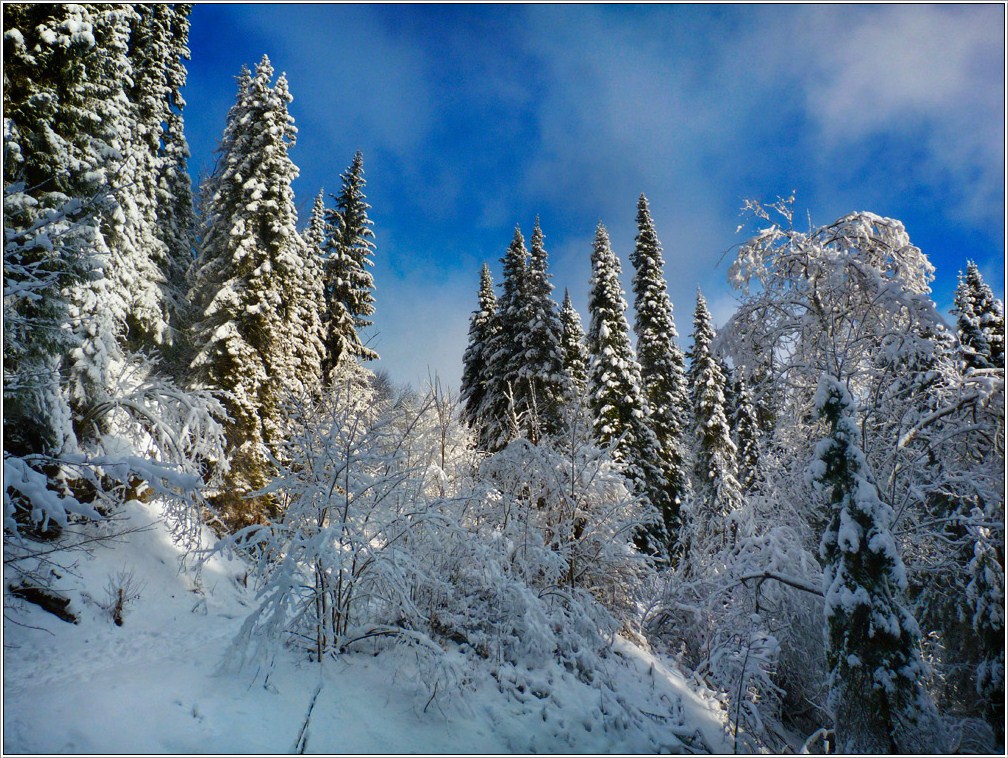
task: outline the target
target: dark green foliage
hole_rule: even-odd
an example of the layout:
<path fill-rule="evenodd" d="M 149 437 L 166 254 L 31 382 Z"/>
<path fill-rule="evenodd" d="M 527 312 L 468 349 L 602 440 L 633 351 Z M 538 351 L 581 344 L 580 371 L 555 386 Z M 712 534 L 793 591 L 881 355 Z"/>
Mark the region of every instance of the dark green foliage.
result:
<path fill-rule="evenodd" d="M 721 361 L 712 351 L 714 333 L 711 315 L 699 288 L 694 319 L 693 346 L 689 376 L 692 395 L 696 458 L 695 463 L 695 496 L 692 510 L 691 539 L 694 550 L 715 550 L 733 541 L 736 535 L 732 520 L 742 501 L 737 474 L 736 446 L 732 440 L 727 418 L 725 394 L 726 380 Z"/>
<path fill-rule="evenodd" d="M 927 672 L 919 650 L 920 630 L 902 598 L 907 586 L 904 567 L 891 531 L 894 517 L 892 509 L 880 500 L 859 442 L 860 434 L 852 399 L 844 384 L 824 374 L 815 399 L 816 408 L 829 426 L 829 435 L 818 445 L 810 473 L 828 501 L 832 518 L 821 540 L 820 554 L 824 564 L 825 609 L 827 628 L 827 658 L 830 669 L 828 706 L 833 716 L 839 753 L 943 753 L 944 736 L 938 715 L 922 682 Z"/>
<path fill-rule="evenodd" d="M 519 380 L 519 371 L 523 362 L 524 334 L 530 309 L 527 283 L 528 255 L 520 229 L 516 226 L 513 239 L 502 259 L 503 269 L 502 291 L 498 301 L 487 352 L 487 373 L 486 390 L 480 410 L 483 427 L 483 433 L 480 447 L 488 452 L 496 452 L 521 434 L 521 425 L 528 412 L 528 399 Z"/>
<path fill-rule="evenodd" d="M 557 312 L 557 307 L 551 296 L 553 288 L 548 270 L 548 256 L 543 243 L 543 234 L 537 217 L 531 240 L 531 250 L 525 283 L 527 294 L 527 300 L 521 312 L 521 320 L 517 325 L 520 329 L 522 348 L 517 374 L 528 412 L 521 426 L 526 437 L 534 443 L 561 435 L 564 428 L 564 406 L 573 398 L 570 378 L 565 368 L 562 344 L 563 328 Z"/>
<path fill-rule="evenodd" d="M 306 263 L 305 244 L 297 231 L 292 182 L 298 170 L 287 154 L 296 136 L 287 108 L 291 98 L 283 75 L 272 85 L 273 68 L 265 55 L 252 76 L 243 68 L 235 104 L 229 112 L 216 171 L 204 186 L 202 250 L 196 263 L 192 298 L 197 317 L 192 343 L 199 347 L 191 366 L 199 382 L 222 391 L 230 419 L 226 426 L 230 467 L 224 488 L 217 499 L 230 526 L 243 525 L 263 518 L 273 506 L 268 498 L 246 503 L 244 496 L 264 486 L 274 469 L 268 457 L 278 451 L 285 421 L 281 406 L 285 393 L 297 390 L 299 378 L 295 347 L 311 337 L 302 331 L 303 326 L 287 295 L 297 291 Z"/>
<path fill-rule="evenodd" d="M 576 398 L 581 398 L 586 390 L 587 382 L 587 367 L 588 363 L 585 345 L 585 337 L 580 316 L 571 303 L 569 293 L 565 288 L 565 294 L 560 313 L 560 318 L 563 330 L 562 337 L 562 344 L 564 356 L 564 365 L 571 380 Z"/>

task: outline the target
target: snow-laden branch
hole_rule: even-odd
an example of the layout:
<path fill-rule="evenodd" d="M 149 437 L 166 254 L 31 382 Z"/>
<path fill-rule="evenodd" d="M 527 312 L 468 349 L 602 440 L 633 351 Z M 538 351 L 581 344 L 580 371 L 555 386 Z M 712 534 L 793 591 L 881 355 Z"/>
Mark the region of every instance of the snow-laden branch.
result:
<path fill-rule="evenodd" d="M 776 572 L 768 571 L 746 573 L 738 578 L 743 583 L 753 580 L 760 580 L 761 582 L 768 579 L 780 582 L 786 585 L 805 592 L 822 597 L 824 594 L 821 588 L 799 578 L 787 576 Z"/>

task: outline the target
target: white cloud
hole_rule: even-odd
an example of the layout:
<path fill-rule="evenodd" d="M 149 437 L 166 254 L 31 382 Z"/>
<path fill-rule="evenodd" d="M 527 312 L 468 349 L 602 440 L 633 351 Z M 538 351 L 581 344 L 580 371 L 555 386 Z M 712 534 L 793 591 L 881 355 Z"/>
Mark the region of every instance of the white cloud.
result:
<path fill-rule="evenodd" d="M 372 344 L 382 358 L 373 368 L 387 370 L 395 382 L 421 386 L 430 375 L 439 374 L 442 380 L 457 388 L 461 380 L 462 358 L 468 339 L 469 314 L 476 308 L 480 272 L 476 268 L 470 276 L 439 280 L 413 272 L 406 277 L 398 277 L 390 271 L 383 271 L 376 290 L 376 312 L 370 332 L 376 334 Z"/>
<path fill-rule="evenodd" d="M 980 223 L 1000 222 L 1004 212 L 1004 9 L 997 6 L 884 6 L 858 15 L 831 14 L 830 21 L 808 34 L 805 44 L 815 49 L 805 54 L 814 67 L 802 77 L 808 113 L 832 158 L 845 155 L 857 167 L 856 148 L 870 138 L 900 139 L 910 151 L 917 176 L 890 177 L 893 184 L 921 179 L 935 186 L 952 186 L 952 209 Z"/>
<path fill-rule="evenodd" d="M 268 50 L 278 70 L 286 68 L 295 98 L 294 108 L 304 131 L 355 144 L 353 148 L 375 145 L 408 162 L 425 140 L 436 119 L 434 98 L 429 80 L 428 52 L 413 37 L 393 31 L 365 7 L 348 5 L 342 7 L 301 5 L 295 8 L 265 4 L 246 17 L 246 24 L 273 41 L 277 53 Z M 297 25 L 289 24 L 291 12 L 299 14 Z M 345 55 L 354 55 L 353 65 L 345 65 Z"/>

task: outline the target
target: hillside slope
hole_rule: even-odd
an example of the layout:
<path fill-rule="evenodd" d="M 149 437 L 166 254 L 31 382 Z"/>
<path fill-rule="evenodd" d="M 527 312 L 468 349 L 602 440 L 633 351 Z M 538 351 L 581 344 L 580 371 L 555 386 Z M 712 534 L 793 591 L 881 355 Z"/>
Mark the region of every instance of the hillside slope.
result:
<path fill-rule="evenodd" d="M 678 672 L 624 640 L 616 640 L 601 678 L 609 687 L 596 689 L 563 670 L 523 670 L 520 676 L 531 688 L 501 685 L 517 675 L 487 661 L 474 662 L 455 653 L 466 674 L 452 691 L 431 697 L 415 671 L 415 658 L 408 650 L 391 649 L 379 655 L 355 654 L 320 666 L 286 653 L 271 668 L 236 672 L 222 667 L 230 644 L 255 600 L 253 592 L 241 586 L 242 566 L 215 556 L 197 574 L 175 544 L 153 506 L 131 501 L 116 525 L 86 525 L 86 532 L 141 530 L 62 558 L 63 565 L 74 564 L 56 584 L 70 599 L 79 624 L 69 624 L 22 600 L 5 595 L 4 636 L 4 753 L 282 753 L 291 751 L 352 753 L 699 752 L 729 750 L 716 703 L 694 692 Z M 105 607 L 110 579 L 128 573 L 139 596 L 126 606 L 123 626 L 116 626 Z M 655 728 L 641 730 L 621 717 L 621 707 L 644 711 Z"/>

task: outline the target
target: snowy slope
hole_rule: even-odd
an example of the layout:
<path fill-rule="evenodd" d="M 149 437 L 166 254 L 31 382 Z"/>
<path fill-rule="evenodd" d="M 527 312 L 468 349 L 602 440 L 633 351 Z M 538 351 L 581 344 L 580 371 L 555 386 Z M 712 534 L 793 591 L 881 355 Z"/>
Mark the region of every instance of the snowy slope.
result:
<path fill-rule="evenodd" d="M 348 656 L 324 667 L 290 656 L 275 662 L 272 672 L 223 672 L 220 665 L 230 642 L 254 602 L 253 593 L 240 585 L 241 565 L 215 557 L 197 578 L 191 567 L 180 568 L 181 554 L 152 506 L 129 502 L 117 528 L 150 526 L 113 543 L 75 554 L 76 566 L 59 581 L 80 621 L 73 626 L 21 600 L 6 598 L 4 625 L 4 753 L 214 753 L 289 752 L 296 749 L 310 703 L 318 690 L 304 743 L 307 752 L 372 753 L 632 752 L 729 750 L 716 704 L 694 693 L 678 673 L 625 641 L 617 641 L 607 676 L 623 699 L 651 715 L 656 727 L 652 734 L 619 727 L 600 694 L 561 669 L 523 672 L 537 686 L 523 695 L 502 692 L 489 667 L 470 667 L 466 690 L 433 700 L 410 674 L 413 663 L 407 651 Z M 126 567 L 141 587 L 139 598 L 127 608 L 123 627 L 116 627 L 104 607 L 107 581 Z"/>

